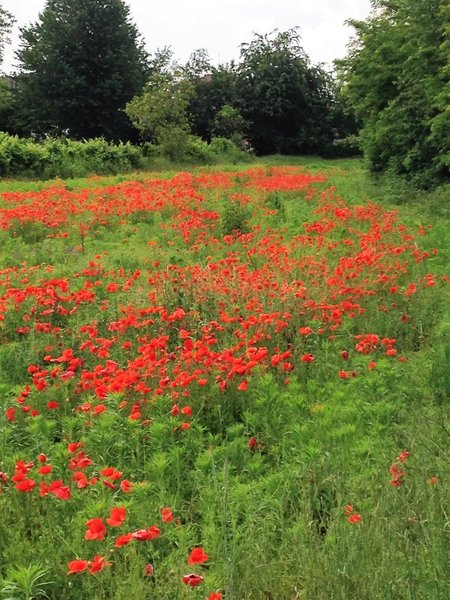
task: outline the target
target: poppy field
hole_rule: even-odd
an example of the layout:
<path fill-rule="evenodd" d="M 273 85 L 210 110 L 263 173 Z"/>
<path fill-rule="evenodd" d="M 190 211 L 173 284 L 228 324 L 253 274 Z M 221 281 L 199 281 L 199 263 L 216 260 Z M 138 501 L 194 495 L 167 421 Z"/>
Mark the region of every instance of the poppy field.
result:
<path fill-rule="evenodd" d="M 69 182 L 2 184 L 0 203 L 0 598 L 246 600 L 317 600 L 442 599 L 450 597 L 449 441 L 450 335 L 448 257 L 448 220 L 421 209 L 371 199 L 363 192 L 351 161 L 314 167 L 262 165 Z"/>

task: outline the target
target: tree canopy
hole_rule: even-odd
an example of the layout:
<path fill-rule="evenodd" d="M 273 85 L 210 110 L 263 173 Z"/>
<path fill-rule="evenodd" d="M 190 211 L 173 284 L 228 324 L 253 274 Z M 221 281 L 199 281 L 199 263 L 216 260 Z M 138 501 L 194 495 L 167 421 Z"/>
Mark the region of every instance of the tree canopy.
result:
<path fill-rule="evenodd" d="M 7 123 L 11 115 L 12 95 L 7 82 L 2 78 L 0 81 L 0 130 L 6 129 Z M 0 64 L 3 62 L 5 45 L 9 42 L 9 38 L 11 31 L 11 29 L 15 21 L 14 17 L 0 5 Z"/>
<path fill-rule="evenodd" d="M 9 41 L 9 37 L 11 30 L 12 26 L 15 21 L 14 17 L 0 5 L 0 63 L 3 61 L 5 44 Z"/>
<path fill-rule="evenodd" d="M 142 138 L 159 143 L 168 136 L 183 132 L 189 133 L 189 125 L 187 112 L 189 101 L 193 91 L 189 81 L 181 77 L 179 73 L 162 73 L 153 73 L 147 82 L 142 94 L 127 104 L 126 111 L 136 128 L 140 131 Z"/>
<path fill-rule="evenodd" d="M 252 144 L 258 153 L 265 154 L 275 152 L 288 154 L 317 152 L 327 142 L 331 128 L 332 91 L 330 86 L 331 78 L 320 66 L 312 66 L 301 45 L 298 28 L 282 32 L 276 31 L 268 35 L 255 35 L 251 43 L 241 44 L 241 59 L 238 69 L 239 108 L 250 124 L 249 134 Z"/>
<path fill-rule="evenodd" d="M 122 139 L 130 136 L 131 126 L 123 110 L 127 102 L 140 92 L 146 77 L 146 56 L 137 29 L 130 20 L 129 9 L 122 0 L 47 0 L 45 7 L 35 24 L 21 30 L 21 47 L 17 54 L 21 68 L 17 101 L 17 121 L 23 131 L 30 132 L 60 133 L 66 131 L 73 138 L 88 138 L 103 136 L 108 139 Z"/>
<path fill-rule="evenodd" d="M 372 0 L 372 15 L 365 21 L 349 21 L 356 31 L 346 59 L 338 62 L 344 93 L 362 124 L 360 139 L 371 170 L 375 172 L 390 170 L 426 187 L 447 178 L 450 164 L 449 149 L 450 138 L 449 111 L 450 99 L 449 76 L 450 72 L 449 21 L 449 6 L 447 0 Z"/>

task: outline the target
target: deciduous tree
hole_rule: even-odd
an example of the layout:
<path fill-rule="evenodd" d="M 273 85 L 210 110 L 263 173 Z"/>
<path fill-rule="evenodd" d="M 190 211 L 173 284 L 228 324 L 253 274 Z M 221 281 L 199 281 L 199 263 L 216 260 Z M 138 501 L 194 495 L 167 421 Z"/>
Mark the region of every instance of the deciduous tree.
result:
<path fill-rule="evenodd" d="M 239 107 L 250 124 L 249 132 L 250 140 L 258 153 L 265 154 L 276 152 L 290 154 L 318 152 L 332 142 L 330 122 L 333 101 L 331 78 L 320 66 L 312 66 L 301 45 L 298 28 L 282 32 L 274 32 L 268 35 L 255 35 L 251 43 L 241 44 L 241 60 L 238 70 Z"/>
<path fill-rule="evenodd" d="M 190 127 L 188 117 L 188 106 L 193 93 L 193 88 L 189 80 L 185 78 L 180 71 L 164 71 L 154 72 L 149 78 L 142 94 L 134 98 L 126 106 L 126 112 L 143 139 L 156 143 L 162 147 L 166 155 L 177 160 L 183 152 L 190 135 Z"/>
<path fill-rule="evenodd" d="M 363 149 L 373 172 L 391 171 L 415 181 L 418 185 L 426 187 L 449 177 L 449 91 L 450 59 L 448 39 L 449 31 L 449 9 L 447 0 L 372 0 L 372 13 L 366 21 L 349 21 L 356 31 L 346 59 L 338 62 L 346 96 L 362 123 L 360 137 Z"/>
<path fill-rule="evenodd" d="M 11 28 L 15 21 L 14 17 L 0 5 L 0 63 L 4 62 L 3 61 L 4 55 L 4 49 L 9 40 L 9 36 L 11 32 Z"/>

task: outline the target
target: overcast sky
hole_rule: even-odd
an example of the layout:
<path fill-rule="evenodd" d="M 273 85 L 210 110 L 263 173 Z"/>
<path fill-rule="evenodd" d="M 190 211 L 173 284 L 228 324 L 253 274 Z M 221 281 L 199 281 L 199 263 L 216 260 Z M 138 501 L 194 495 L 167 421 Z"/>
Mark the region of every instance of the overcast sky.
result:
<path fill-rule="evenodd" d="M 296 26 L 300 27 L 303 48 L 314 64 L 320 62 L 331 64 L 333 59 L 344 56 L 352 29 L 343 24 L 347 18 L 366 19 L 370 9 L 370 0 L 134 0 L 128 0 L 132 18 L 143 37 L 149 52 L 153 52 L 157 47 L 171 46 L 177 59 L 185 63 L 193 49 L 206 48 L 214 65 L 239 58 L 239 44 L 251 40 L 253 32 L 264 34 L 276 29 L 283 31 Z M 15 16 L 17 23 L 14 29 L 12 42 L 6 49 L 2 70 L 7 73 L 13 70 L 15 62 L 14 53 L 18 46 L 18 28 L 36 21 L 45 4 L 45 0 L 0 0 L 0 5 Z"/>

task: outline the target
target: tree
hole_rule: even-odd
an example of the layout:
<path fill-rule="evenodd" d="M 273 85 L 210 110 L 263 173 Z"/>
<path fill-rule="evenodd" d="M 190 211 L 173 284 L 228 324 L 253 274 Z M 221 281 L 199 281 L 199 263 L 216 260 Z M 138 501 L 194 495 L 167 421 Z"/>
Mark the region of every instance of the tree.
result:
<path fill-rule="evenodd" d="M 238 68 L 237 83 L 239 98 L 238 105 L 245 119 L 250 123 L 249 136 L 253 146 L 259 154 L 278 153 L 294 154 L 304 152 L 319 152 L 333 141 L 330 137 L 330 110 L 333 102 L 331 78 L 320 66 L 312 67 L 300 43 L 299 29 L 295 28 L 284 32 L 276 31 L 268 35 L 255 35 L 253 40 L 249 43 L 241 45 L 241 61 Z"/>
<path fill-rule="evenodd" d="M 214 120 L 214 125 L 213 132 L 215 135 L 229 139 L 236 143 L 239 147 L 244 145 L 244 135 L 248 125 L 239 110 L 229 105 L 225 104 L 217 113 Z"/>
<path fill-rule="evenodd" d="M 192 128 L 194 134 L 209 142 L 213 135 L 217 134 L 217 116 L 221 109 L 226 105 L 238 110 L 237 104 L 238 100 L 236 64 L 232 63 L 217 66 L 212 66 L 206 71 L 204 64 L 203 71 L 198 68 L 194 71 L 184 69 L 193 87 L 194 93 L 189 104 L 189 115 Z"/>
<path fill-rule="evenodd" d="M 159 72 L 154 72 L 148 80 L 142 94 L 134 98 L 126 106 L 125 111 L 143 139 L 148 140 L 160 146 L 165 154 L 171 158 L 177 160 L 183 155 L 190 136 L 190 126 L 188 118 L 188 106 L 193 93 L 192 85 L 179 70 L 170 71 L 165 69 Z"/>
<path fill-rule="evenodd" d="M 47 0 L 44 10 L 35 24 L 21 30 L 21 47 L 17 54 L 21 68 L 19 80 L 17 122 L 25 132 L 50 133 L 60 134 L 65 131 L 73 138 L 88 138 L 103 136 L 108 139 L 125 139 L 132 135 L 131 125 L 123 109 L 128 101 L 140 91 L 145 82 L 147 57 L 136 28 L 130 19 L 129 9 L 122 0 Z"/>
<path fill-rule="evenodd" d="M 213 68 L 211 62 L 207 49 L 200 48 L 193 51 L 190 56 L 186 64 L 182 68 L 181 70 L 185 77 L 191 80 L 202 79 L 209 76 Z"/>
<path fill-rule="evenodd" d="M 444 0 L 372 0 L 372 13 L 366 21 L 350 21 L 356 34 L 345 60 L 337 62 L 344 85 L 344 93 L 362 124 L 360 138 L 364 153 L 373 172 L 384 172 L 388 170 L 412 180 L 420 186 L 427 187 L 448 177 L 449 157 L 449 128 L 448 124 L 449 88 L 448 2 Z"/>
<path fill-rule="evenodd" d="M 5 45 L 9 42 L 9 36 L 11 32 L 11 29 L 15 21 L 14 17 L 0 5 L 0 64 L 3 62 Z"/>
<path fill-rule="evenodd" d="M 11 115 L 13 103 L 12 91 L 11 91 L 9 82 L 4 78 L 0 78 L 0 130 L 2 131 L 7 129 Z M 5 45 L 9 42 L 10 31 L 15 21 L 14 17 L 7 11 L 0 6 L 0 63 L 3 63 Z"/>

